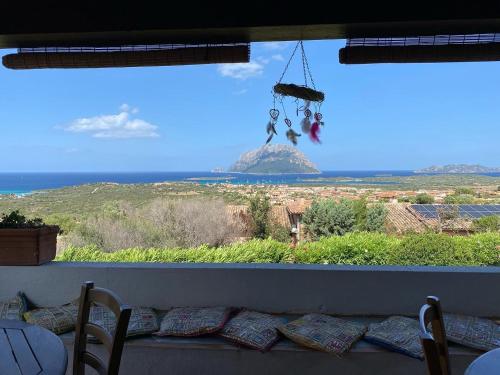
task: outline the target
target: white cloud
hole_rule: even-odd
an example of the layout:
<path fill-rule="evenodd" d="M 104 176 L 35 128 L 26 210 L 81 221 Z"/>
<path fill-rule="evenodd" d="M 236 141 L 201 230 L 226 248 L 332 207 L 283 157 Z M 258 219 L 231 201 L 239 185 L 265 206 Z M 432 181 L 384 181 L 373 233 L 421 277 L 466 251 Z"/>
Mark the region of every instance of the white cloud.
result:
<path fill-rule="evenodd" d="M 119 108 L 121 112 L 128 112 L 133 114 L 137 114 L 139 111 L 140 110 L 136 107 L 132 107 L 129 105 L 125 103 L 119 107 Z"/>
<path fill-rule="evenodd" d="M 229 77 L 237 79 L 244 80 L 262 75 L 264 68 L 264 64 L 261 62 L 253 60 L 248 63 L 221 64 L 217 68 L 220 74 L 225 77 Z"/>
<path fill-rule="evenodd" d="M 63 128 L 66 131 L 74 133 L 87 133 L 96 138 L 148 138 L 159 137 L 157 130 L 159 127 L 141 119 L 135 118 L 131 115 L 138 113 L 138 108 L 131 107 L 127 104 L 121 104 L 119 114 L 107 115 L 102 115 L 93 117 L 81 118 L 76 119 Z"/>
<path fill-rule="evenodd" d="M 243 89 L 236 91 L 232 94 L 237 95 L 242 95 L 247 93 L 248 91 L 248 89 L 244 88 Z"/>
<path fill-rule="evenodd" d="M 284 57 L 280 54 L 275 54 L 271 56 L 271 59 L 277 61 L 284 61 Z"/>
<path fill-rule="evenodd" d="M 265 42 L 260 44 L 262 47 L 268 50 L 282 50 L 286 48 L 290 45 L 291 42 Z"/>

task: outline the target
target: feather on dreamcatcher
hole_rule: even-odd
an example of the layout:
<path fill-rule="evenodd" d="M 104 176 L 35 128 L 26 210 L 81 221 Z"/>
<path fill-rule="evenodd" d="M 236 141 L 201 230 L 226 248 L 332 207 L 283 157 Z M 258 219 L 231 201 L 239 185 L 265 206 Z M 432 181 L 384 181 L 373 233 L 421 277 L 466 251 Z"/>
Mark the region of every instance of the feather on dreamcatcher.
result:
<path fill-rule="evenodd" d="M 321 143 L 319 138 L 320 128 L 324 126 L 323 117 L 320 110 L 325 97 L 323 92 L 316 90 L 315 84 L 308 63 L 304 48 L 303 41 L 299 41 L 296 46 L 279 80 L 273 88 L 273 108 L 269 111 L 270 119 L 266 128 L 268 136 L 266 144 L 270 142 L 277 133 L 276 126 L 279 118 L 280 112 L 276 107 L 277 101 L 280 105 L 284 116 L 284 122 L 288 128 L 286 133 L 287 139 L 297 146 L 298 138 L 303 134 L 307 134 L 312 142 L 317 143 Z M 304 85 L 289 84 L 281 83 L 299 47 L 301 52 L 303 72 L 304 72 Z M 302 117 L 300 124 L 302 134 L 292 129 L 292 122 L 287 116 L 284 101 L 286 97 L 295 98 L 296 108 L 296 115 Z M 312 87 L 308 86 L 310 82 Z M 314 114 L 311 109 L 312 106 Z"/>

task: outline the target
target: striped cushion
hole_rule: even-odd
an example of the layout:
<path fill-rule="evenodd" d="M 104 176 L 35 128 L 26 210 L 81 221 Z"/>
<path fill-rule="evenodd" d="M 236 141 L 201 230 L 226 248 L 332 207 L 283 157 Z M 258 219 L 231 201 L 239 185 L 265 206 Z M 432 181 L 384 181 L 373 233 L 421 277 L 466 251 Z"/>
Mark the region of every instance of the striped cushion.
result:
<path fill-rule="evenodd" d="M 419 359 L 423 359 L 423 352 L 420 340 L 419 332 L 419 323 L 417 320 L 401 316 L 393 316 L 380 323 L 371 323 L 367 332 L 364 337 L 365 340 L 403 354 Z"/>
<path fill-rule="evenodd" d="M 447 338 L 450 341 L 470 347 L 486 351 L 492 350 L 500 347 L 500 325 L 496 324 L 494 321 L 471 316 L 452 314 L 444 314 L 443 319 L 445 326 L 445 330 Z"/>
<path fill-rule="evenodd" d="M 19 292 L 15 297 L 9 300 L 4 301 L 0 301 L 0 319 L 17 320 L 23 320 L 23 315 L 27 309 L 27 302 L 25 297 L 23 293 Z"/>
<path fill-rule="evenodd" d="M 134 307 L 132 309 L 127 332 L 127 337 L 137 336 L 149 334 L 158 331 L 159 327 L 157 315 L 153 309 L 145 307 Z M 94 305 L 91 309 L 89 321 L 103 328 L 111 335 L 113 335 L 116 325 L 116 319 L 114 313 L 105 306 Z M 97 339 L 89 336 L 89 341 L 95 342 Z"/>
<path fill-rule="evenodd" d="M 174 308 L 165 315 L 160 324 L 160 331 L 155 334 L 160 336 L 195 336 L 217 332 L 224 326 L 231 312 L 231 308 L 221 307 L 210 307 L 208 308 Z"/>
<path fill-rule="evenodd" d="M 38 308 L 27 312 L 24 315 L 26 322 L 43 327 L 57 334 L 60 334 L 74 330 L 78 315 L 78 305 L 74 303 L 69 303 L 61 306 L 55 307 Z"/>
<path fill-rule="evenodd" d="M 285 323 L 285 319 L 266 314 L 250 311 L 242 311 L 235 317 L 229 321 L 219 333 L 219 335 L 232 341 L 263 352 L 269 350 L 279 339 L 279 334 L 276 328 Z"/>
<path fill-rule="evenodd" d="M 342 319 L 320 314 L 308 314 L 301 318 L 279 327 L 279 331 L 287 337 L 298 344 L 314 349 L 339 355 L 349 350 L 352 345 L 363 336 L 367 328 L 364 324 L 348 321 Z"/>

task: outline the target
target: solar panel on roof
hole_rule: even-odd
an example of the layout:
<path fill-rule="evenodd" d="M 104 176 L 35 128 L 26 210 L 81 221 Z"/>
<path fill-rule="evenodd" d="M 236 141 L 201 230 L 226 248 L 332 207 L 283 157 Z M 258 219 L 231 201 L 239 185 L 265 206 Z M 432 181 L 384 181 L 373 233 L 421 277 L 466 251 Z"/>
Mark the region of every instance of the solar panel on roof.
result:
<path fill-rule="evenodd" d="M 458 208 L 458 212 L 460 217 L 475 219 L 480 218 L 485 216 L 500 215 L 500 205 L 461 205 L 439 204 L 415 204 L 410 207 L 421 216 L 427 219 L 435 219 L 439 217 L 438 210 L 447 211 L 451 211 Z"/>

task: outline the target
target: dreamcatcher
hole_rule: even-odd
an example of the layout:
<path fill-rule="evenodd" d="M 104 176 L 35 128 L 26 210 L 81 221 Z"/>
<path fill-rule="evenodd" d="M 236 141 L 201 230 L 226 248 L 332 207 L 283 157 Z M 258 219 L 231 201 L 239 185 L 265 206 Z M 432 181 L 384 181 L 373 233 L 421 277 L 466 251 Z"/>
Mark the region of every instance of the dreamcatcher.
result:
<path fill-rule="evenodd" d="M 278 82 L 273 88 L 273 108 L 269 111 L 270 119 L 267 125 L 267 131 L 268 137 L 266 143 L 267 144 L 271 141 L 274 135 L 277 135 L 276 126 L 281 112 L 276 107 L 277 101 L 283 112 L 284 122 L 288 128 L 286 133 L 287 139 L 296 145 L 299 137 L 303 134 L 307 134 L 313 143 L 321 143 L 319 137 L 320 127 L 324 126 L 323 117 L 320 110 L 325 97 L 324 93 L 316 90 L 315 84 L 308 63 L 304 48 L 303 41 L 299 41 L 296 46 Z M 288 84 L 282 83 L 282 81 L 299 47 L 300 47 L 305 84 L 304 85 Z M 296 112 L 297 117 L 302 117 L 300 123 L 301 129 L 301 133 L 295 131 L 292 127 L 292 121 L 288 117 L 285 109 L 284 98 L 289 97 L 295 98 Z M 310 82 L 312 87 L 308 86 Z"/>

